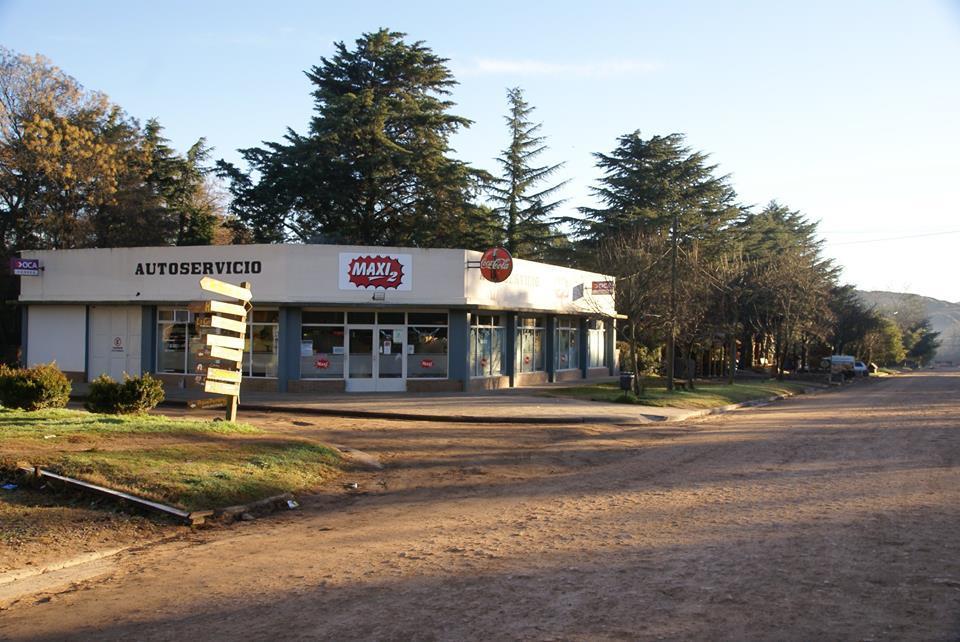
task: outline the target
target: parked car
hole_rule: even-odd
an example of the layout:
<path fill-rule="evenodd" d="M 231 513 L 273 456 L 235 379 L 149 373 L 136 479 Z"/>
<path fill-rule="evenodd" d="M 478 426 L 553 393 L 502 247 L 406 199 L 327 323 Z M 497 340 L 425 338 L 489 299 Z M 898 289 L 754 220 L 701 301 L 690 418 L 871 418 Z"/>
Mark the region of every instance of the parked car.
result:
<path fill-rule="evenodd" d="M 847 379 L 853 378 L 855 374 L 856 361 L 854 357 L 849 355 L 832 355 L 823 359 L 821 366 L 825 369 L 829 369 L 831 375 L 841 375 Z"/>
<path fill-rule="evenodd" d="M 860 361 L 856 361 L 854 365 L 854 372 L 855 376 L 861 376 L 865 377 L 869 375 L 869 368 L 864 362 Z"/>

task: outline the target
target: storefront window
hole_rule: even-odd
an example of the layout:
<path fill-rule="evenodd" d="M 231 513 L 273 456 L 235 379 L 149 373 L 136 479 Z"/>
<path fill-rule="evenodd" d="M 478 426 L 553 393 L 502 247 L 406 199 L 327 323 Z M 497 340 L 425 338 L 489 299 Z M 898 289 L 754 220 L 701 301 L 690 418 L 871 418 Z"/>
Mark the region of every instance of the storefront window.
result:
<path fill-rule="evenodd" d="M 276 377 L 278 369 L 278 340 L 279 312 L 275 310 L 255 310 L 248 315 L 249 323 L 245 344 L 244 364 L 243 371 L 244 376 L 259 377 Z"/>
<path fill-rule="evenodd" d="M 608 367 L 607 359 L 605 335 L 605 326 L 604 321 L 595 319 L 590 321 L 588 325 L 588 350 L 589 368 Z"/>
<path fill-rule="evenodd" d="M 329 378 L 338 379 L 344 377 L 345 343 L 344 312 L 330 311 L 308 311 L 303 311 L 300 350 L 300 378 Z"/>
<path fill-rule="evenodd" d="M 471 376 L 478 377 L 498 376 L 504 374 L 505 327 L 502 315 L 481 314 L 472 314 L 472 323 L 470 339 L 470 360 Z"/>
<path fill-rule="evenodd" d="M 542 317 L 521 317 L 518 321 L 516 337 L 516 373 L 530 372 L 544 371 L 544 321 Z"/>
<path fill-rule="evenodd" d="M 188 313 L 186 309 L 160 308 L 158 312 L 158 329 L 157 372 L 185 374 L 187 366 L 186 361 L 188 324 Z"/>
<path fill-rule="evenodd" d="M 448 355 L 448 328 L 444 326 L 409 326 L 407 330 L 407 378 L 446 378 L 448 373 L 447 359 Z"/>
<path fill-rule="evenodd" d="M 556 321 L 555 342 L 554 366 L 556 370 L 575 369 L 579 367 L 579 333 L 578 320 L 574 318 L 561 318 Z"/>

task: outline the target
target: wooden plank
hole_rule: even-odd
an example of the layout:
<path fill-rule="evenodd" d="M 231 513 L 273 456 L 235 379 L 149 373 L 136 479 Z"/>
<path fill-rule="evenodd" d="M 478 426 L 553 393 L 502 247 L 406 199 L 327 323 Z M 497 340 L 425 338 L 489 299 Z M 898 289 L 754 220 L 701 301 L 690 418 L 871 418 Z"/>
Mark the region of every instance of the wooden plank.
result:
<path fill-rule="evenodd" d="M 240 300 L 245 302 L 252 299 L 252 294 L 249 289 L 221 281 L 208 277 L 203 277 L 200 281 L 200 287 L 204 290 L 212 292 Z"/>
<path fill-rule="evenodd" d="M 243 321 L 238 321 L 220 316 L 214 315 L 215 316 L 209 317 L 212 327 L 238 333 L 242 335 L 245 333 L 246 327 L 246 323 Z"/>
<path fill-rule="evenodd" d="M 227 400 L 222 397 L 206 397 L 204 398 L 188 401 L 188 407 L 192 409 L 201 408 L 199 409 L 210 408 L 219 408 L 225 406 Z"/>
<path fill-rule="evenodd" d="M 243 337 L 235 337 L 223 335 L 207 334 L 205 342 L 206 346 L 216 346 L 228 348 L 241 351 L 245 348 L 245 344 Z"/>
<path fill-rule="evenodd" d="M 209 300 L 207 301 L 200 301 L 192 302 L 188 305 L 188 309 L 192 312 L 197 313 L 215 313 L 226 314 L 239 317 L 246 319 L 247 311 L 244 306 L 217 300 Z"/>
<path fill-rule="evenodd" d="M 233 382 L 238 383 L 242 381 L 242 376 L 240 372 L 236 370 L 230 370 L 212 367 L 208 367 L 206 371 L 206 376 L 208 380 L 215 380 L 227 382 Z"/>
<path fill-rule="evenodd" d="M 210 380 L 208 379 L 205 384 L 204 391 L 209 393 L 220 394 L 231 396 L 238 396 L 240 389 L 240 383 L 226 383 Z"/>
<path fill-rule="evenodd" d="M 99 493 L 117 499 L 121 499 L 184 519 L 189 518 L 189 513 L 171 506 L 166 505 L 129 494 L 80 480 L 64 476 L 43 469 L 35 468 L 35 474 L 41 477 L 48 477 L 78 488 Z"/>
<path fill-rule="evenodd" d="M 243 361 L 243 351 L 220 346 L 210 346 L 203 351 L 204 355 L 197 354 L 198 359 L 220 359 L 240 363 Z"/>

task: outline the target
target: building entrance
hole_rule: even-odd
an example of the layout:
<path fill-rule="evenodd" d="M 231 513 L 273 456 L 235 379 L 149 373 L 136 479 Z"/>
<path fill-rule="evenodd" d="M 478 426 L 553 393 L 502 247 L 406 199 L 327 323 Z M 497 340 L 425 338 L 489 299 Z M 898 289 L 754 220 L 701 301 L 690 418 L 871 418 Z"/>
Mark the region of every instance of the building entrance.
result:
<path fill-rule="evenodd" d="M 406 328 L 402 325 L 374 325 L 348 325 L 347 367 L 346 388 L 347 392 L 400 392 L 406 390 Z"/>

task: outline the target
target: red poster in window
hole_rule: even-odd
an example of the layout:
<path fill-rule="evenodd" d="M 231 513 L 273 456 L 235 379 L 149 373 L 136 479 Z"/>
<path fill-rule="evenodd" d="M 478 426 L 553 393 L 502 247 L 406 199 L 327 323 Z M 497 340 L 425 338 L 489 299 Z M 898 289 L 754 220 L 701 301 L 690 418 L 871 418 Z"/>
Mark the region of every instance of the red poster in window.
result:
<path fill-rule="evenodd" d="M 421 359 L 420 364 L 421 368 L 432 368 L 434 365 L 434 361 L 431 359 Z"/>
<path fill-rule="evenodd" d="M 325 358 L 318 358 L 315 363 L 315 367 L 319 369 L 325 369 L 329 368 L 330 364 L 329 360 Z"/>

